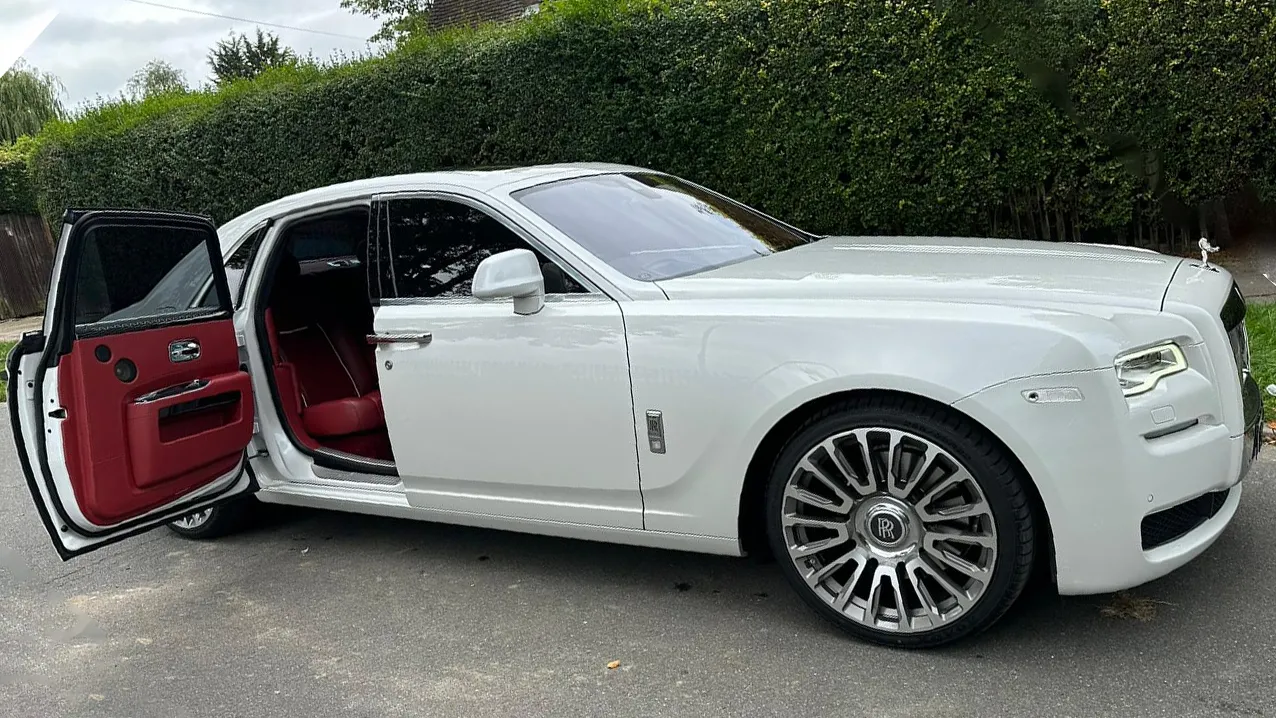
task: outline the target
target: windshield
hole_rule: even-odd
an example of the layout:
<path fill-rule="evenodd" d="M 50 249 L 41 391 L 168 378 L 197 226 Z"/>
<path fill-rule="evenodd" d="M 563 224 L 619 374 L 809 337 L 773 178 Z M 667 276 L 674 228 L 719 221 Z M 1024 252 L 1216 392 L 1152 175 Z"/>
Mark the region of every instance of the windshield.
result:
<path fill-rule="evenodd" d="M 599 175 L 550 183 L 513 193 L 514 198 L 540 216 L 598 258 L 632 279 L 654 281 L 687 275 L 788 249 L 811 241 L 814 237 L 771 219 L 747 207 L 673 177 L 649 172 Z"/>

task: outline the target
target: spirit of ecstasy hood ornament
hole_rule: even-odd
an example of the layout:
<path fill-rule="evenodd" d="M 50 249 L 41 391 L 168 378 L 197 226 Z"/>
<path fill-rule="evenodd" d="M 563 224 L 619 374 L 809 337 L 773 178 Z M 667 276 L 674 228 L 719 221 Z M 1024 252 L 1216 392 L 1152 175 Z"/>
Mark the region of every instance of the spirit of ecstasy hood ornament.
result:
<path fill-rule="evenodd" d="M 1199 241 L 1198 245 L 1201 251 L 1202 264 L 1206 267 L 1210 267 L 1209 258 L 1209 254 L 1219 251 L 1219 248 L 1210 244 L 1208 238 L 1202 237 Z"/>

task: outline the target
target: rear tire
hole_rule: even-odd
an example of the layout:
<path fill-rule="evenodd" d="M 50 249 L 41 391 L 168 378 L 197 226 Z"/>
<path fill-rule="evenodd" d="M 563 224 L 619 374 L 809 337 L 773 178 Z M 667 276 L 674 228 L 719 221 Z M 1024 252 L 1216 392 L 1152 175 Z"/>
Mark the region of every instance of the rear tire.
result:
<path fill-rule="evenodd" d="M 816 612 L 856 638 L 883 645 L 908 648 L 935 647 L 977 634 L 995 623 L 1021 594 L 1030 576 L 1035 553 L 1033 516 L 1023 472 L 996 440 L 969 419 L 944 407 L 910 397 L 872 396 L 838 402 L 804 421 L 776 458 L 769 480 L 765 507 L 768 538 L 788 582 Z"/>
<path fill-rule="evenodd" d="M 251 499 L 242 498 L 187 515 L 168 524 L 168 528 L 181 537 L 193 540 L 209 540 L 235 532 L 244 526 L 250 515 L 255 502 Z"/>

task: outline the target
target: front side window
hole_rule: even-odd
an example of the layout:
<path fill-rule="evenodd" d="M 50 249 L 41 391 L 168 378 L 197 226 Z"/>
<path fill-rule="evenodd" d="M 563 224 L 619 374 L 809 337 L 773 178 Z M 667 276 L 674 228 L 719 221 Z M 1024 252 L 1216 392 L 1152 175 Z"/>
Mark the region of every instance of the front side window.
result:
<path fill-rule="evenodd" d="M 514 198 L 613 268 L 635 280 L 654 281 L 687 275 L 784 250 L 812 241 L 814 237 L 776 221 L 754 210 L 670 176 L 653 173 L 623 173 L 597 175 L 549 183 L 513 193 Z"/>
<path fill-rule="evenodd" d="M 181 227 L 119 225 L 103 225 L 89 229 L 85 236 L 76 275 L 75 317 L 77 325 L 145 317 L 157 317 L 203 309 L 215 309 L 228 304 L 214 285 L 209 290 L 213 267 L 208 236 L 202 231 Z"/>
<path fill-rule="evenodd" d="M 434 198 L 415 198 L 389 201 L 386 205 L 386 222 L 388 241 L 382 244 L 381 267 L 386 276 L 382 281 L 381 290 L 384 295 L 405 298 L 471 297 L 471 282 L 479 264 L 489 256 L 513 249 L 533 250 L 541 263 L 547 294 L 577 293 L 587 291 L 559 267 L 499 221 L 478 209 L 457 202 Z"/>

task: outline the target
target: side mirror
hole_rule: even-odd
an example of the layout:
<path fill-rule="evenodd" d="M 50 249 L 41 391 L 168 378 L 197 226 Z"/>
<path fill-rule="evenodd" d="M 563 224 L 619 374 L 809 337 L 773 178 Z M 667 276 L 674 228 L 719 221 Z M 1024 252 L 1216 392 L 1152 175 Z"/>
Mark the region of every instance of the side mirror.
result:
<path fill-rule="evenodd" d="M 472 296 L 481 299 L 513 298 L 515 314 L 526 315 L 535 314 L 543 308 L 545 291 L 543 274 L 536 256 L 528 249 L 513 249 L 490 256 L 480 263 L 472 281 Z"/>

